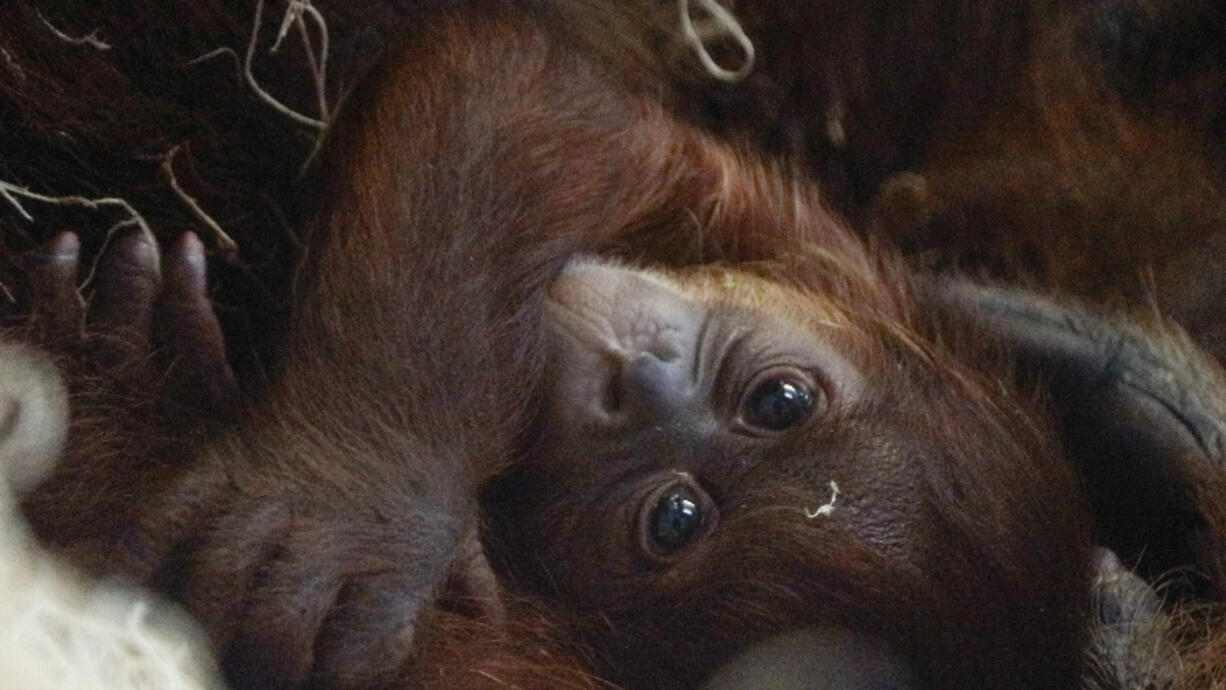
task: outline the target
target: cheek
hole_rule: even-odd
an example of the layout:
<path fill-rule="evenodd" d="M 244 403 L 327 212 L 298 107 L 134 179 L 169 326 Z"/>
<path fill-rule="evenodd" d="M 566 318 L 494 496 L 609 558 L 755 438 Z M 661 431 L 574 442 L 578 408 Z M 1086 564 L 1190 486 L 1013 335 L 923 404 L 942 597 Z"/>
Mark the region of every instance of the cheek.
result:
<path fill-rule="evenodd" d="M 634 578 L 633 562 L 629 557 L 629 530 L 624 516 L 577 505 L 568 506 L 567 515 L 561 523 L 543 524 L 539 522 L 533 525 L 533 530 L 539 539 L 539 558 L 552 586 L 569 601 L 582 608 L 600 608 L 614 592 L 620 593 L 625 584 Z"/>
<path fill-rule="evenodd" d="M 693 500 L 701 509 L 704 521 L 693 541 L 682 545 L 675 561 L 670 553 L 663 557 L 646 549 L 644 531 L 652 528 L 650 517 L 664 495 L 672 495 L 671 484 L 633 481 L 624 483 L 603 497 L 579 485 L 569 489 L 570 495 L 543 511 L 536 511 L 528 530 L 534 540 L 533 548 L 551 586 L 571 602 L 582 608 L 605 610 L 629 601 L 643 601 L 645 596 L 670 590 L 673 585 L 693 582 L 706 559 L 714 536 L 709 530 L 718 530 L 718 514 L 709 502 L 695 496 Z"/>
<path fill-rule="evenodd" d="M 835 568 L 830 559 L 835 543 L 848 542 L 884 561 L 915 562 L 924 548 L 933 505 L 924 485 L 922 467 L 926 461 L 917 442 L 879 422 L 880 414 L 870 410 L 854 417 L 836 415 L 815 431 L 764 457 L 752 469 L 731 486 L 723 499 L 721 543 L 763 555 L 761 564 L 752 567 L 768 567 L 773 551 L 777 557 L 811 564 L 815 570 Z M 719 555 L 720 559 L 737 558 L 735 551 Z"/>

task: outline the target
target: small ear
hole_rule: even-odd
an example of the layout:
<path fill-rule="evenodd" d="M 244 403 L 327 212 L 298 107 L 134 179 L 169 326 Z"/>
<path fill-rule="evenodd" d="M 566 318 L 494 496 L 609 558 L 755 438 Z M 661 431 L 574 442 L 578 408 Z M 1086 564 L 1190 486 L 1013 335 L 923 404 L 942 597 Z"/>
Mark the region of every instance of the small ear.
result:
<path fill-rule="evenodd" d="M 1204 576 L 1185 578 L 1204 594 L 1221 595 L 1226 587 L 1226 378 L 1216 363 L 1195 348 L 1181 331 L 1168 324 L 1144 326 L 1137 322 L 1054 301 L 1023 290 L 980 286 L 965 280 L 944 278 L 932 281 L 933 304 L 947 314 L 976 321 L 989 335 L 997 336 L 1016 358 L 1023 380 L 1047 389 L 1068 455 L 1081 471 L 1098 523 L 1099 539 L 1149 578 L 1173 571 Z"/>
<path fill-rule="evenodd" d="M 53 468 L 63 448 L 68 430 L 68 396 L 59 372 L 47 357 L 30 348 L 10 343 L 0 343 L 0 485 L 6 484 L 19 494 L 35 487 Z"/>

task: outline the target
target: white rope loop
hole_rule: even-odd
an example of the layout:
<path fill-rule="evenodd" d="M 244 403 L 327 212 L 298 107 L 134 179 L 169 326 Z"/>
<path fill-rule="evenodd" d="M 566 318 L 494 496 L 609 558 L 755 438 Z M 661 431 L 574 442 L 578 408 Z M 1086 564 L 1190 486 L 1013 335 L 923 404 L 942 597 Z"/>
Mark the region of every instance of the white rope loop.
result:
<path fill-rule="evenodd" d="M 723 81 L 733 83 L 744 79 L 753 68 L 755 60 L 755 50 L 753 44 L 734 15 L 715 0 L 698 0 L 698 5 L 708 14 L 713 30 L 705 32 L 708 38 L 727 36 L 733 39 L 740 47 L 745 57 L 741 64 L 736 70 L 728 70 L 715 62 L 705 44 L 704 37 L 695 26 L 690 14 L 690 0 L 678 0 L 681 29 L 686 40 L 692 47 L 701 64 L 711 76 Z"/>

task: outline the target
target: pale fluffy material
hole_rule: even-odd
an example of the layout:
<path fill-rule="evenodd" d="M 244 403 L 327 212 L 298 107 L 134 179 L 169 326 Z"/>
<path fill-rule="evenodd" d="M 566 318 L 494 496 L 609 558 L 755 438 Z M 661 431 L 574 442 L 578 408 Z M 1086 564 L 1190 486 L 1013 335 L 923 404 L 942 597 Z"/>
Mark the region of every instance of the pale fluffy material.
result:
<path fill-rule="evenodd" d="M 216 668 L 200 637 L 187 618 L 149 594 L 116 585 L 88 582 L 34 543 L 16 511 L 14 491 L 28 488 L 53 464 L 61 446 L 67 425 L 62 385 L 53 367 L 31 352 L 0 345 L 0 410 L 8 410 L 7 422 L 0 427 L 0 690 L 199 690 L 222 687 Z"/>

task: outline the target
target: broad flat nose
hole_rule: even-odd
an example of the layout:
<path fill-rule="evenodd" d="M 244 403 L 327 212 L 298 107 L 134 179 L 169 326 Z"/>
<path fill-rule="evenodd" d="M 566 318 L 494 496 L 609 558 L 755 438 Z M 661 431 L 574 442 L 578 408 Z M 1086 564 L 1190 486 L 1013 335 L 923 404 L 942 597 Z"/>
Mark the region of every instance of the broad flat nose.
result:
<path fill-rule="evenodd" d="M 621 411 L 637 416 L 662 419 L 674 416 L 684 410 L 690 404 L 694 386 L 683 357 L 666 353 L 639 352 L 628 357 L 623 363 L 620 370 L 611 385 L 616 388 L 610 397 L 611 402 Z"/>
<path fill-rule="evenodd" d="M 570 264 L 549 288 L 546 313 L 553 336 L 550 355 L 556 419 L 575 421 L 577 426 L 596 425 L 606 428 L 651 425 L 702 409 L 697 394 L 700 385 L 694 379 L 707 307 L 685 293 L 675 281 L 663 274 L 581 259 Z"/>

